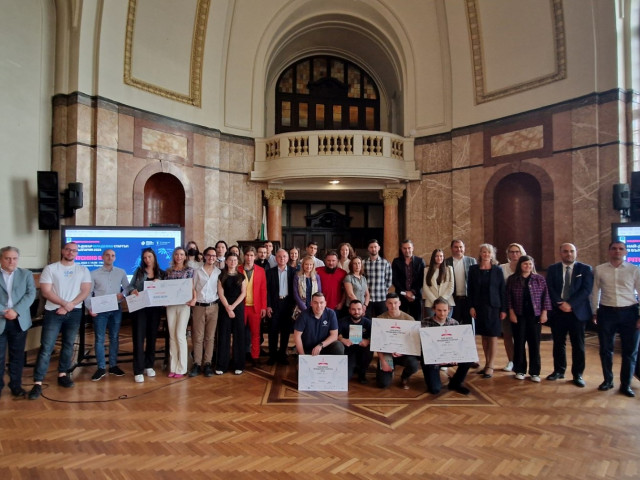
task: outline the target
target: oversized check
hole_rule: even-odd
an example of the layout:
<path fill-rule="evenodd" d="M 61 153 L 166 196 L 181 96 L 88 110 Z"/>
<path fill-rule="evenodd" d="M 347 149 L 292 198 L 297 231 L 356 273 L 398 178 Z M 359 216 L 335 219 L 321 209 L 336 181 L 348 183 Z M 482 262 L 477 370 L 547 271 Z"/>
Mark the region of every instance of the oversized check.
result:
<path fill-rule="evenodd" d="M 299 355 L 298 376 L 298 390 L 303 391 L 348 391 L 348 356 L 344 355 Z"/>
<path fill-rule="evenodd" d="M 143 291 L 138 293 L 138 295 L 133 294 L 125 298 L 127 303 L 128 311 L 131 313 L 136 311 L 150 306 L 149 297 L 146 292 L 147 291 Z"/>
<path fill-rule="evenodd" d="M 89 298 L 90 307 L 91 311 L 95 314 L 112 311 L 118 310 L 118 305 L 117 294 L 107 294 L 109 295 L 98 296 Z"/>
<path fill-rule="evenodd" d="M 420 336 L 422 345 L 424 364 L 440 364 L 459 363 L 478 362 L 478 357 L 474 333 L 472 325 L 454 325 L 456 326 L 430 327 L 420 329 Z"/>
<path fill-rule="evenodd" d="M 419 356 L 421 347 L 420 344 L 420 322 L 408 320 L 404 320 L 373 318 L 370 345 L 371 351 L 376 352 L 398 353 L 402 354 Z"/>
<path fill-rule="evenodd" d="M 144 290 L 149 297 L 149 301 L 151 306 L 183 305 L 192 300 L 193 296 L 193 278 L 177 279 L 153 281 L 144 281 Z"/>

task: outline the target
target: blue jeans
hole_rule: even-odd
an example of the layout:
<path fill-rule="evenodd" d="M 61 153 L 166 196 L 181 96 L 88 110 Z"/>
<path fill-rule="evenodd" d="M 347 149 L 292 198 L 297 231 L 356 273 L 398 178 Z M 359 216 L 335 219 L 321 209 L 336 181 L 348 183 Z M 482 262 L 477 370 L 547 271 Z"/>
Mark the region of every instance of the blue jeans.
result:
<path fill-rule="evenodd" d="M 117 360 L 119 345 L 119 332 L 121 323 L 122 315 L 120 308 L 117 310 L 100 313 L 93 318 L 95 341 L 95 351 L 97 366 L 101 369 L 105 369 L 106 364 L 105 359 L 105 335 L 107 327 L 109 332 L 109 366 L 112 367 L 116 366 L 118 362 Z"/>
<path fill-rule="evenodd" d="M 65 315 L 59 315 L 52 311 L 46 311 L 43 323 L 41 337 L 41 344 L 34 372 L 34 381 L 38 382 L 42 382 L 47 372 L 54 347 L 59 333 L 62 333 L 62 343 L 59 360 L 58 373 L 69 373 L 71 369 L 71 364 L 74 348 L 74 343 L 79 331 L 80 324 L 82 316 L 82 309 L 77 308 Z"/>
<path fill-rule="evenodd" d="M 7 320 L 5 324 L 5 328 L 2 334 L 0 334 L 0 363 L 4 366 L 7 347 L 8 345 L 9 359 L 9 375 L 10 379 L 9 386 L 13 391 L 21 388 L 22 377 L 22 373 L 24 365 L 24 353 L 26 338 L 26 331 L 23 332 L 17 319 L 12 321 Z M 0 389 L 4 388 L 4 375 L 0 375 Z"/>

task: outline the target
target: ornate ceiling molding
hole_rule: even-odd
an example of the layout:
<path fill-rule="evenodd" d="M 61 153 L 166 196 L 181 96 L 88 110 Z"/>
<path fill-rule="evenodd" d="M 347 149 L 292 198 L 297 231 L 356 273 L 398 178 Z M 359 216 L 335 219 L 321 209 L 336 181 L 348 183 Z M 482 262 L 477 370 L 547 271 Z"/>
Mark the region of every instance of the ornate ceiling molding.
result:
<path fill-rule="evenodd" d="M 555 65 L 554 72 L 528 81 L 491 91 L 486 90 L 485 66 L 482 42 L 482 34 L 478 8 L 478 0 L 466 0 L 466 6 L 468 25 L 472 50 L 473 75 L 475 90 L 475 103 L 480 104 L 529 90 L 567 78 L 567 68 L 564 20 L 562 0 L 550 0 L 553 17 L 552 16 Z"/>
<path fill-rule="evenodd" d="M 202 66 L 210 0 L 198 0 L 196 10 L 191 48 L 189 84 L 189 94 L 176 92 L 134 77 L 132 73 L 133 55 L 133 47 L 137 0 L 129 0 L 126 31 L 124 63 L 124 83 L 165 98 L 195 106 L 201 107 Z"/>

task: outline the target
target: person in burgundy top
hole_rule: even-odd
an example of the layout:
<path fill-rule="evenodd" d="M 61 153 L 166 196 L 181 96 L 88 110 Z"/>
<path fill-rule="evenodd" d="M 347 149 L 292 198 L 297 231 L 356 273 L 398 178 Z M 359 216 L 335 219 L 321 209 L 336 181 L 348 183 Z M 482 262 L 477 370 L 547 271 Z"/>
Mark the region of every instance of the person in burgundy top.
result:
<path fill-rule="evenodd" d="M 524 380 L 527 369 L 527 365 L 525 345 L 527 344 L 529 349 L 529 371 L 532 382 L 540 382 L 541 361 L 540 356 L 540 344 L 541 324 L 547 322 L 547 312 L 553 309 L 545 278 L 535 273 L 534 258 L 523 254 L 518 261 L 515 272 L 507 281 L 507 300 L 509 311 L 509 318 L 513 329 L 514 345 L 514 363 L 515 379 Z"/>

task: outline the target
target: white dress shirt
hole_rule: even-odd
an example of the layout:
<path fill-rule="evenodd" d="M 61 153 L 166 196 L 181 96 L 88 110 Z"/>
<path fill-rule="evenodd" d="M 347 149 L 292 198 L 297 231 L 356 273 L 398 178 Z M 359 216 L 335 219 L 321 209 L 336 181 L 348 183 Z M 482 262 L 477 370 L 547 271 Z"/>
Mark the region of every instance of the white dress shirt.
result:
<path fill-rule="evenodd" d="M 594 270 L 594 282 L 592 296 L 592 311 L 596 312 L 598 305 L 613 307 L 624 307 L 631 306 L 638 303 L 636 292 L 640 292 L 640 268 L 630 263 L 624 262 L 618 267 L 614 267 L 610 262 L 596 266 Z"/>

